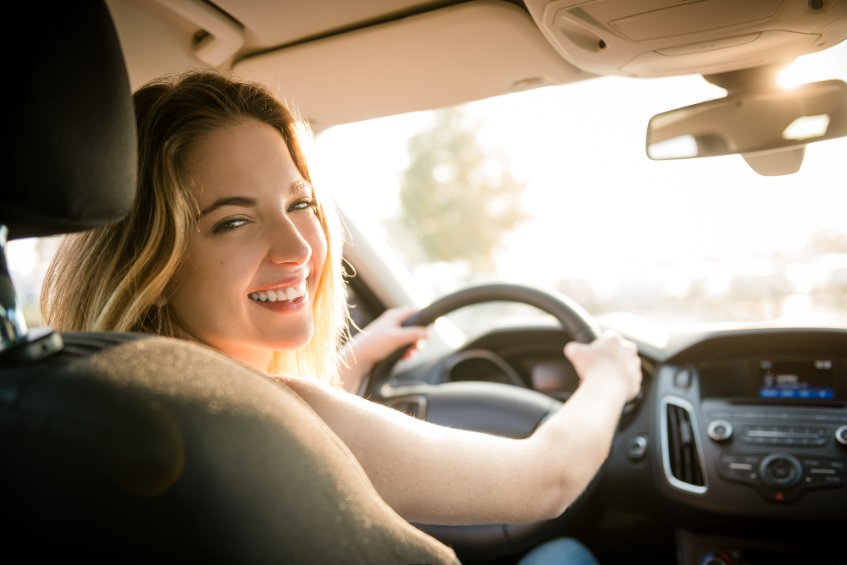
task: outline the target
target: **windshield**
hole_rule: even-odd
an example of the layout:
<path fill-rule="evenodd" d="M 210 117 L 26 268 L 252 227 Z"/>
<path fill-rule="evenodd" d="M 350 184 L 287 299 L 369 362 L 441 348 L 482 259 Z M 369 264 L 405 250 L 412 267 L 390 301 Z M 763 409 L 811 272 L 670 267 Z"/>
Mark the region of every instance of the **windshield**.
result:
<path fill-rule="evenodd" d="M 340 206 L 372 237 L 385 238 L 430 299 L 466 285 L 492 281 L 527 283 L 564 292 L 597 316 L 627 313 L 669 326 L 732 322 L 847 325 L 847 138 L 808 145 L 800 172 L 782 176 L 760 176 L 739 155 L 659 162 L 649 160 L 644 150 L 646 125 L 653 114 L 725 95 L 725 91 L 696 76 L 650 79 L 604 77 L 573 84 L 524 91 L 450 108 L 402 115 L 334 127 L 317 134 L 312 150 L 313 176 L 332 191 Z M 782 77 L 786 84 L 847 77 L 847 41 L 833 50 L 802 57 Z"/>
<path fill-rule="evenodd" d="M 725 91 L 696 76 L 650 79 L 607 77 L 514 93 L 452 108 L 406 114 L 334 127 L 317 134 L 309 155 L 316 184 L 329 189 L 347 215 L 371 238 L 380 238 L 403 261 L 423 303 L 467 285 L 493 281 L 524 283 L 566 293 L 593 314 L 622 321 L 645 319 L 669 327 L 700 323 L 741 322 L 847 326 L 847 137 L 808 145 L 800 172 L 784 176 L 760 177 L 737 155 L 673 161 L 651 161 L 644 150 L 647 121 L 656 113 L 722 96 Z M 42 276 L 60 238 L 13 240 L 8 247 L 10 267 L 29 327 L 39 326 L 38 295 Z M 783 76 L 787 84 L 847 77 L 847 41 L 832 49 L 800 58 Z M 507 324 L 539 313 L 531 308 L 498 305 L 494 317 L 482 306 L 451 317 L 463 330 L 472 330 L 475 322 L 490 328 L 492 318 Z"/>

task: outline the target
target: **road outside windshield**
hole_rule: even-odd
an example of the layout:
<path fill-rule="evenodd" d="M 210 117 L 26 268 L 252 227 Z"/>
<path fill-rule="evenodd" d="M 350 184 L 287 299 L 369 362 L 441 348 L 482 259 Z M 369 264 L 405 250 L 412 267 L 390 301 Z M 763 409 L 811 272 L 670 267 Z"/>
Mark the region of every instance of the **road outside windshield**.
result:
<path fill-rule="evenodd" d="M 771 178 L 757 175 L 739 155 L 654 163 L 644 155 L 645 127 L 652 114 L 722 96 L 724 91 L 697 76 L 652 79 L 600 78 L 577 84 L 533 90 L 432 112 L 421 112 L 335 127 L 318 134 L 311 149 L 313 174 L 318 184 L 330 188 L 340 205 L 374 237 L 384 238 L 407 266 L 426 301 L 463 286 L 495 280 L 531 284 L 565 292 L 595 315 L 636 315 L 671 327 L 697 323 L 756 322 L 847 326 L 847 138 L 810 145 L 799 173 Z M 836 78 L 847 80 L 847 42 L 829 52 L 802 57 L 781 76 L 784 85 Z M 456 323 L 470 325 L 484 316 L 469 314 Z M 517 307 L 514 317 L 529 316 L 532 309 Z"/>

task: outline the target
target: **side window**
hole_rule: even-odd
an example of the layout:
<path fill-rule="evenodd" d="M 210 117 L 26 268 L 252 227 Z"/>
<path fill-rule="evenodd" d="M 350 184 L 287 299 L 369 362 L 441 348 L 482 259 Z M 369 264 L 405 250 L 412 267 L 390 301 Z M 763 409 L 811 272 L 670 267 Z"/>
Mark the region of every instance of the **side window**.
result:
<path fill-rule="evenodd" d="M 14 287 L 17 293 L 18 306 L 23 313 L 27 326 L 31 329 L 44 326 L 39 305 L 39 300 L 43 279 L 47 269 L 64 235 L 46 237 L 21 239 L 9 241 L 7 245 L 7 254 L 8 264 Z"/>

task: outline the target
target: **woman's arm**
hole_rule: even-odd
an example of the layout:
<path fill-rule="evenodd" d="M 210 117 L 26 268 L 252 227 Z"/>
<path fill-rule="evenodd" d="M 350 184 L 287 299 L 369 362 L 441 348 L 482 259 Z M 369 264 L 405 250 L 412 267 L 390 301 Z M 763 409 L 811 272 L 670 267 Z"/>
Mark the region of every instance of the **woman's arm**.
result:
<path fill-rule="evenodd" d="M 607 456 L 623 404 L 637 394 L 641 380 L 640 363 L 633 344 L 615 335 L 606 335 L 589 345 L 570 343 L 565 350 L 581 377 L 581 384 L 571 398 L 528 439 L 514 439 L 434 425 L 309 379 L 286 379 L 286 383 L 306 400 L 348 446 L 360 462 L 379 493 L 397 512 L 411 522 L 454 525 L 533 521 L 557 517 L 582 492 Z"/>
<path fill-rule="evenodd" d="M 401 323 L 418 310 L 415 306 L 388 309 L 359 332 L 341 349 L 339 372 L 343 388 L 349 392 L 355 392 L 359 389 L 363 377 L 376 363 L 403 346 L 413 344 L 409 353 L 413 353 L 418 343 L 427 338 L 427 329 L 419 326 L 403 327 Z"/>

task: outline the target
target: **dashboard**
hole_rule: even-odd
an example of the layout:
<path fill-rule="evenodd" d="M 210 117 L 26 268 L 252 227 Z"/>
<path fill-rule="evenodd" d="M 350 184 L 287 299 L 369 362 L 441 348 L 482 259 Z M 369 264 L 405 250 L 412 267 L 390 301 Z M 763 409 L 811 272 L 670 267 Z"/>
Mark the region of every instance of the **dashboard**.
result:
<path fill-rule="evenodd" d="M 708 337 L 663 363 L 655 375 L 654 393 L 659 409 L 655 415 L 666 495 L 704 510 L 757 518 L 773 517 L 815 519 L 825 516 L 847 516 L 847 375 L 847 333 L 822 331 L 818 332 L 752 332 Z"/>
<path fill-rule="evenodd" d="M 601 537 L 640 530 L 637 543 L 675 546 L 675 562 L 709 565 L 790 562 L 801 557 L 823 563 L 840 563 L 834 531 L 847 529 L 847 328 L 761 328 L 714 331 L 691 334 L 664 349 L 639 344 L 644 373 L 642 395 L 625 408 L 612 450 L 602 472 L 602 482 L 597 496 L 607 522 L 630 520 L 630 524 L 616 532 L 613 525 Z M 429 383 L 487 381 L 527 388 L 564 402 L 580 383 L 574 369 L 562 356 L 563 331 L 553 328 L 516 328 L 489 332 L 426 369 Z"/>
<path fill-rule="evenodd" d="M 652 423 L 658 438 L 655 453 L 661 496 L 682 508 L 702 511 L 702 515 L 716 517 L 702 532 L 682 531 L 678 540 L 681 550 L 695 563 L 753 562 L 744 555 L 755 555 L 764 562 L 780 562 L 792 555 L 814 556 L 819 550 L 821 562 L 830 562 L 834 538 L 822 538 L 822 533 L 847 524 L 847 330 L 774 329 L 727 332 L 703 336 L 662 362 L 656 372 L 652 394 L 656 408 Z M 755 531 L 749 535 L 726 538 L 726 534 L 746 527 Z"/>

